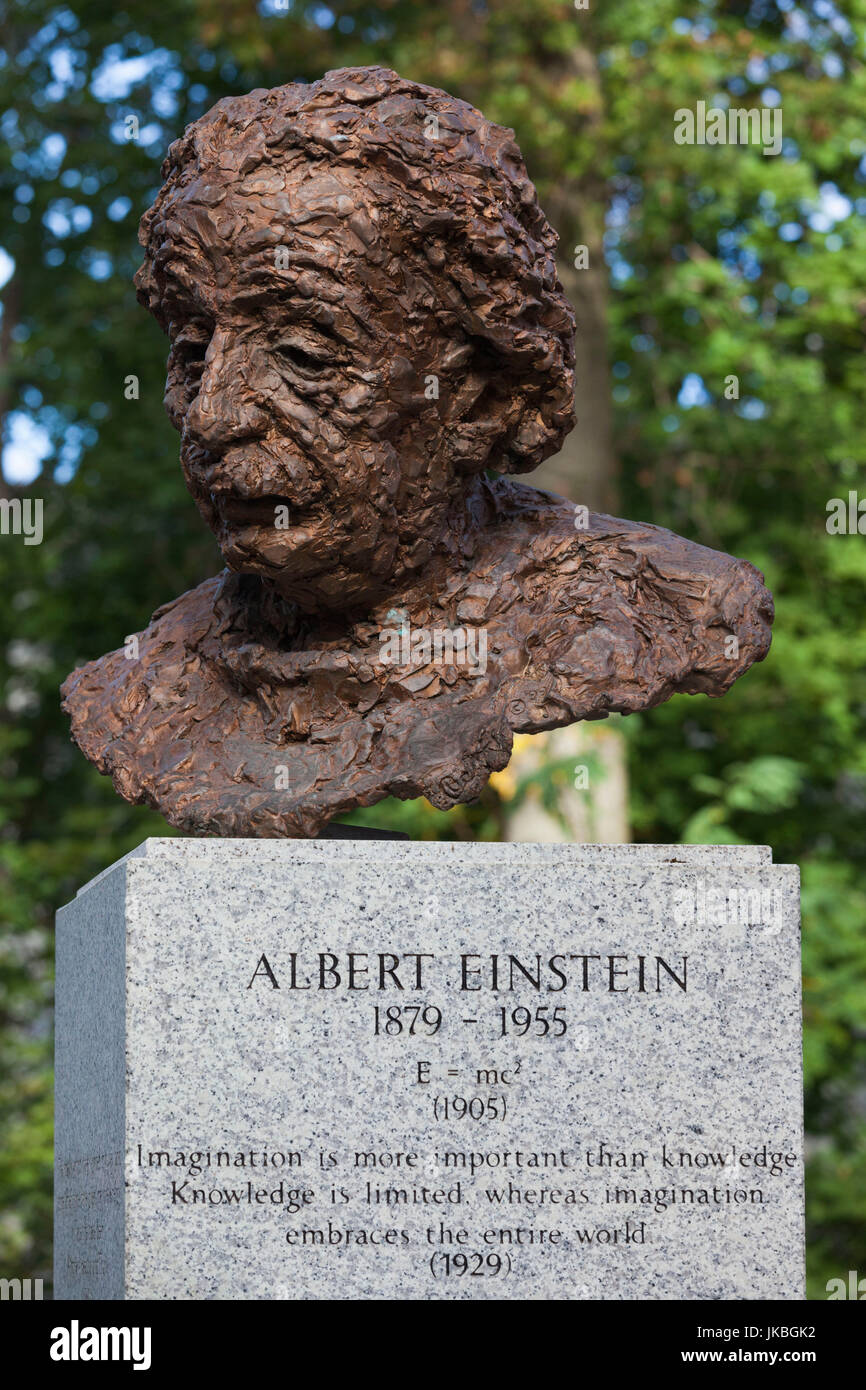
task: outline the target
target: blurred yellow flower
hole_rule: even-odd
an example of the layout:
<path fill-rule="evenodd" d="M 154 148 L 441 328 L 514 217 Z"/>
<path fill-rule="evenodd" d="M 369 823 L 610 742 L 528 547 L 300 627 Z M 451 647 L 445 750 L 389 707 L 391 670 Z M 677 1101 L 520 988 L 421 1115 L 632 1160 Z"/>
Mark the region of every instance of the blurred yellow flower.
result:
<path fill-rule="evenodd" d="M 537 736 L 528 734 L 517 734 L 514 738 L 512 756 L 506 768 L 501 771 L 492 773 L 488 782 L 505 802 L 512 799 L 516 792 L 517 782 L 514 769 L 516 760 L 520 758 L 521 754 L 532 744 Z"/>

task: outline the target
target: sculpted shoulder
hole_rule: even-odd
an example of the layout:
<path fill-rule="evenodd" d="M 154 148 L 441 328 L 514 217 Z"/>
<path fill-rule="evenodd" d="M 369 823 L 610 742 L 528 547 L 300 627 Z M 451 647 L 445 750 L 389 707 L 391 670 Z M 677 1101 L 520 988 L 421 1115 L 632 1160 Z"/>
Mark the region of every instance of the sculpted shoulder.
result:
<path fill-rule="evenodd" d="M 510 634 L 521 640 L 504 655 L 512 676 L 508 684 L 509 722 L 515 731 L 528 731 L 581 718 L 597 718 L 611 711 L 626 713 L 652 706 L 679 692 L 721 695 L 754 662 L 763 659 L 769 647 L 774 604 L 758 570 L 750 563 L 713 550 L 658 527 L 587 512 L 571 503 L 514 483 L 496 484 L 499 504 L 488 569 L 496 621 L 507 620 Z"/>
<path fill-rule="evenodd" d="M 213 712 L 220 699 L 211 682 L 202 678 L 202 660 L 196 648 L 216 626 L 214 603 L 221 581 L 218 575 L 156 610 L 147 628 L 126 638 L 123 646 L 73 671 L 61 687 L 62 707 L 70 716 L 72 737 L 103 775 L 111 775 L 120 794 L 132 801 L 142 800 L 142 783 L 150 769 L 165 759 L 165 740 L 171 739 L 173 761 L 182 762 L 185 742 L 198 722 Z"/>

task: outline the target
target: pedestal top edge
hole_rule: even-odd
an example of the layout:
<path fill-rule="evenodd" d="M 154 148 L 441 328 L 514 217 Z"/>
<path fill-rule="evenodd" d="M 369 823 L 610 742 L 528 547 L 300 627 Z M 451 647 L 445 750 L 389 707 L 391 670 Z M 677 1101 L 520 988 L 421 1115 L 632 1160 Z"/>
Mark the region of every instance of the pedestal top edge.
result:
<path fill-rule="evenodd" d="M 769 846 L 538 843 L 522 842 L 402 841 L 337 839 L 199 838 L 178 836 L 149 838 L 79 888 L 77 898 L 128 861 L 141 858 L 175 864 L 241 860 L 265 860 L 303 863 L 377 860 L 395 865 L 415 862 L 457 860 L 477 864 L 497 862 L 516 865 L 533 861 L 566 863 L 619 862 L 659 867 L 669 866 L 752 869 L 774 867 Z"/>

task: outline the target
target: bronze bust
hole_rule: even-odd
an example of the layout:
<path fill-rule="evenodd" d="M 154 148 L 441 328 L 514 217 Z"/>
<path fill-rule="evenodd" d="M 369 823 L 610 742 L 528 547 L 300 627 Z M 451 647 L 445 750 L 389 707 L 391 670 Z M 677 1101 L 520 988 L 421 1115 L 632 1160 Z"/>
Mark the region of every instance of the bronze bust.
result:
<path fill-rule="evenodd" d="M 769 648 L 772 601 L 756 568 L 653 527 L 601 516 L 510 480 L 553 454 L 572 425 L 574 320 L 555 270 L 556 235 L 541 211 L 513 135 L 464 102 L 376 67 L 330 72 L 322 80 L 221 100 L 170 148 L 157 201 L 142 219 L 138 295 L 171 339 L 165 406 L 179 432 L 185 481 L 222 550 L 228 569 L 159 609 L 138 639 L 72 673 L 62 688 L 75 742 L 129 801 L 149 803 L 174 825 L 202 835 L 313 836 L 334 816 L 385 798 L 425 795 L 440 809 L 475 798 L 490 774 L 507 763 L 514 734 L 651 707 L 679 691 L 720 695 Z"/>

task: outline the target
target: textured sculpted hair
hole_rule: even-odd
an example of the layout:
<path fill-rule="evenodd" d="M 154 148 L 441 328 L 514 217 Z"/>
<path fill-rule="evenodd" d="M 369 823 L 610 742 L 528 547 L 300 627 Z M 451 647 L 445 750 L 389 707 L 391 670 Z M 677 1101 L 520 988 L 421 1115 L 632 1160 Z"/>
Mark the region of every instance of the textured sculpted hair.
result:
<path fill-rule="evenodd" d="M 379 212 L 389 255 L 406 269 L 400 278 L 402 298 L 435 315 L 444 330 L 472 347 L 472 365 L 490 375 L 491 409 L 486 420 L 483 397 L 455 433 L 456 462 L 471 472 L 491 465 L 502 472 L 528 472 L 556 450 L 573 424 L 574 316 L 557 277 L 554 253 L 559 239 L 542 212 L 512 131 L 486 120 L 474 107 L 437 89 L 402 79 L 392 70 L 372 67 L 332 71 L 311 85 L 292 84 L 221 100 L 172 144 L 162 168 L 164 185 L 139 226 L 146 259 L 136 278 L 139 298 L 168 332 L 161 266 L 171 234 L 172 203 L 197 181 L 206 200 L 211 172 L 215 183 L 242 182 L 264 165 L 276 171 L 307 163 L 338 174 L 340 166 L 354 166 Z M 285 210 L 274 212 L 273 243 L 282 241 Z"/>

